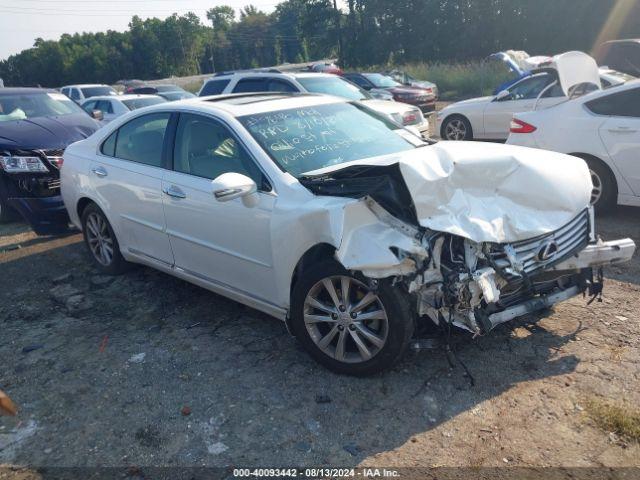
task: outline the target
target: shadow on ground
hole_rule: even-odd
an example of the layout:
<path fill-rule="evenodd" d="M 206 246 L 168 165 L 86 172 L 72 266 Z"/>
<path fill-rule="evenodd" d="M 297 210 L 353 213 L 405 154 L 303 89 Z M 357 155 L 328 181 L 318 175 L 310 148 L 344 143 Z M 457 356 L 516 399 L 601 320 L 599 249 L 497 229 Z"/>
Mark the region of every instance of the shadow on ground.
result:
<path fill-rule="evenodd" d="M 562 334 L 534 325 L 526 326 L 530 334 L 514 335 L 510 326 L 501 326 L 488 336 L 474 340 L 461 336 L 453 338 L 459 355 L 477 381 L 473 388 L 459 366 L 452 370 L 442 350 L 409 354 L 401 364 L 386 373 L 364 379 L 334 375 L 313 362 L 289 335 L 281 322 L 209 292 L 150 269 L 139 267 L 116 279 L 96 276 L 80 243 L 72 244 L 2 262 L 3 276 L 19 286 L 0 293 L 0 357 L 8 362 L 0 374 L 0 386 L 22 406 L 20 420 L 25 425 L 33 421 L 33 435 L 0 451 L 0 460 L 31 466 L 152 465 L 356 465 L 366 457 L 398 448 L 418 433 L 426 432 L 522 383 L 573 372 L 579 358 L 559 353 L 563 346 L 574 339 L 579 323 L 566 324 Z M 68 274 L 56 287 L 55 294 L 51 293 L 53 278 Z M 69 306 L 68 295 L 83 297 Z M 69 291 L 67 297 L 59 293 L 61 285 Z"/>

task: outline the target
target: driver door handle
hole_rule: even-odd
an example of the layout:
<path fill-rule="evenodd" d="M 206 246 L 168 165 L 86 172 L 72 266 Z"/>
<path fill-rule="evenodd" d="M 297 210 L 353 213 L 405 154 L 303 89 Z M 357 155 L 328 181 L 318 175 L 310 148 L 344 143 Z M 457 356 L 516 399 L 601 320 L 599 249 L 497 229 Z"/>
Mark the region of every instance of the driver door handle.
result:
<path fill-rule="evenodd" d="M 183 199 L 187 197 L 186 193 L 183 191 L 178 187 L 174 185 L 171 185 L 171 186 L 163 188 L 163 193 L 171 197 Z"/>
<path fill-rule="evenodd" d="M 102 167 L 96 167 L 91 170 L 96 176 L 100 177 L 104 177 L 108 175 L 107 171 Z"/>

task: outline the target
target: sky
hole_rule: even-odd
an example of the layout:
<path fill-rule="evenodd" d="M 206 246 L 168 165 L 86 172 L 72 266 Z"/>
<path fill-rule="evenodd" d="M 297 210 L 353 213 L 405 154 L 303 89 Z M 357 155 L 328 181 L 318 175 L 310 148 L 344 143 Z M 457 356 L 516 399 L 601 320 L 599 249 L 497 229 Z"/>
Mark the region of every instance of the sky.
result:
<path fill-rule="evenodd" d="M 203 22 L 207 22 L 205 13 L 208 9 L 218 5 L 231 5 L 238 10 L 248 4 L 254 5 L 263 11 L 272 12 L 279 0 L 0 0 L 0 60 L 33 46 L 34 40 L 39 37 L 47 40 L 59 38 L 63 33 L 92 32 L 111 30 L 125 31 L 132 16 L 137 15 L 144 19 L 151 17 L 165 18 L 174 13 L 182 14 L 191 11 L 199 15 Z"/>

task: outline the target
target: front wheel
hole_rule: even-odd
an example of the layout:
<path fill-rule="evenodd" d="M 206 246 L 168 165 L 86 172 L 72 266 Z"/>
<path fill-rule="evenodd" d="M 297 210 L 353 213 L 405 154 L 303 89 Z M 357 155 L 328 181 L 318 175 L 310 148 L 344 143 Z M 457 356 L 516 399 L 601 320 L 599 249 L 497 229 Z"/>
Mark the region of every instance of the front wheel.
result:
<path fill-rule="evenodd" d="M 441 130 L 441 137 L 445 140 L 461 141 L 464 140 L 473 140 L 473 135 L 470 122 L 464 117 L 458 115 L 454 115 L 447 118 L 443 124 Z"/>
<path fill-rule="evenodd" d="M 18 217 L 17 213 L 10 207 L 7 204 L 0 195 L 0 224 L 9 222 L 16 219 Z"/>
<path fill-rule="evenodd" d="M 353 275 L 336 262 L 328 261 L 317 264 L 304 272 L 294 288 L 292 296 L 291 329 L 306 350 L 315 360 L 336 373 L 355 375 L 369 375 L 390 367 L 400 359 L 406 350 L 414 330 L 414 324 L 406 298 L 399 288 L 391 286 L 381 280 L 375 289 L 369 286 L 365 279 Z"/>
<path fill-rule="evenodd" d="M 118 242 L 113 230 L 105 215 L 96 204 L 90 204 L 84 210 L 82 214 L 82 222 L 84 239 L 95 265 L 104 273 L 110 275 L 117 275 L 126 271 L 129 265 L 121 255 Z"/>

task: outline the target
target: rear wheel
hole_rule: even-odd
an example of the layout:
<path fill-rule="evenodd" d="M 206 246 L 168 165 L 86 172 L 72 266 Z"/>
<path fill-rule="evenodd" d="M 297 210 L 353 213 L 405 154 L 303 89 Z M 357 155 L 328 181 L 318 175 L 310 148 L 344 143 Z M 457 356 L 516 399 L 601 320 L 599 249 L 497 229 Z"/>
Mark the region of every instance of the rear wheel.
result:
<path fill-rule="evenodd" d="M 94 204 L 89 204 L 82 213 L 82 222 L 84 239 L 94 263 L 103 273 L 111 275 L 117 275 L 126 271 L 129 265 L 121 255 L 118 242 L 112 228 L 103 212 Z"/>
<path fill-rule="evenodd" d="M 325 261 L 314 266 L 304 272 L 295 287 L 292 296 L 291 326 L 294 334 L 312 357 L 327 368 L 338 373 L 354 375 L 366 375 L 375 373 L 391 366 L 398 361 L 406 350 L 414 329 L 414 323 L 409 310 L 407 300 L 399 289 L 392 287 L 382 280 L 373 290 L 364 279 L 353 275 L 335 261 Z"/>
<path fill-rule="evenodd" d="M 472 129 L 469 121 L 465 117 L 458 115 L 454 115 L 447 118 L 443 124 L 441 130 L 441 139 L 459 141 L 464 140 L 472 140 L 473 136 Z"/>

